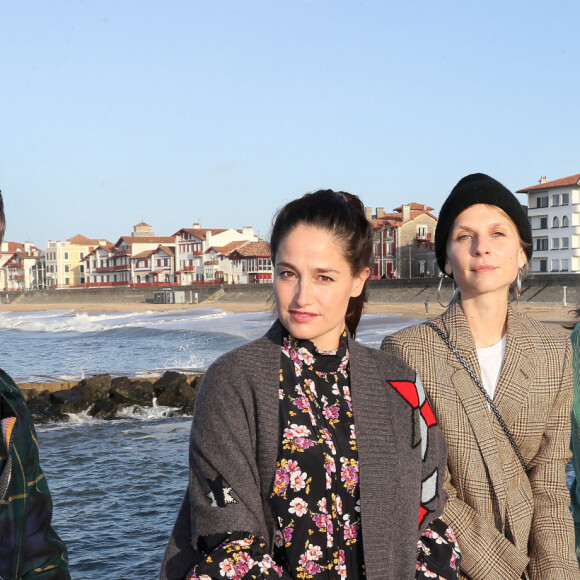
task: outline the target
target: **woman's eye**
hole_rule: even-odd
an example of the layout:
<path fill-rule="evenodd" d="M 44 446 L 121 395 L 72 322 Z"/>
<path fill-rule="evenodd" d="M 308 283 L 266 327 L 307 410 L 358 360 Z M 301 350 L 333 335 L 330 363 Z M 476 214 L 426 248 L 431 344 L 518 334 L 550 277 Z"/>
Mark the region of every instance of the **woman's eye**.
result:
<path fill-rule="evenodd" d="M 278 276 L 285 279 L 293 277 L 294 273 L 286 270 L 287 271 L 283 271 L 279 272 Z"/>
<path fill-rule="evenodd" d="M 495 237 L 503 237 L 505 234 L 501 231 L 497 231 L 492 234 Z"/>
<path fill-rule="evenodd" d="M 460 234 L 457 238 L 459 240 L 463 240 L 472 238 L 470 234 Z"/>
<path fill-rule="evenodd" d="M 333 279 L 327 276 L 321 275 L 320 274 L 319 279 L 322 282 L 331 282 L 332 280 Z"/>

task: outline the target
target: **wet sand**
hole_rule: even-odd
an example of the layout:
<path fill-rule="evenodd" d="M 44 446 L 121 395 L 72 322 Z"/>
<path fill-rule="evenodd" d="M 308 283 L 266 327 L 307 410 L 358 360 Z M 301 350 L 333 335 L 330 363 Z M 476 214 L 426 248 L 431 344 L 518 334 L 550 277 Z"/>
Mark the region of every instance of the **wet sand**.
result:
<path fill-rule="evenodd" d="M 0 312 L 28 312 L 54 310 L 71 310 L 77 312 L 129 312 L 183 310 L 208 307 L 212 307 L 236 313 L 265 311 L 274 308 L 270 302 L 232 302 L 208 301 L 200 304 L 162 304 L 140 303 L 64 303 L 42 304 L 0 304 Z M 424 303 L 395 302 L 397 303 L 370 302 L 365 305 L 365 314 L 397 313 L 402 316 L 423 319 L 434 317 L 442 313 L 444 309 L 437 303 L 429 303 L 429 314 L 426 314 Z M 559 327 L 563 324 L 573 324 L 575 320 L 573 306 L 521 303 L 516 307 L 519 311 L 548 324 Z"/>

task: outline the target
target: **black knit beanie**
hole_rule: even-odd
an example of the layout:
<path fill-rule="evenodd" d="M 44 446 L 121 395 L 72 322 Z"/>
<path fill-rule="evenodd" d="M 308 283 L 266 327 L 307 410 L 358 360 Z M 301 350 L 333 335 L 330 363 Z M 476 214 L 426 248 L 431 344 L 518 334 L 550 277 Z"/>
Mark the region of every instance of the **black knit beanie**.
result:
<path fill-rule="evenodd" d="M 486 204 L 496 206 L 503 210 L 513 221 L 519 233 L 520 237 L 526 245 L 525 252 L 529 261 L 533 252 L 531 227 L 527 216 L 520 202 L 504 185 L 486 174 L 476 173 L 462 178 L 453 189 L 445 201 L 440 211 L 435 233 L 435 256 L 441 272 L 445 273 L 446 251 L 446 245 L 449 232 L 456 217 L 467 208 L 476 204 Z"/>

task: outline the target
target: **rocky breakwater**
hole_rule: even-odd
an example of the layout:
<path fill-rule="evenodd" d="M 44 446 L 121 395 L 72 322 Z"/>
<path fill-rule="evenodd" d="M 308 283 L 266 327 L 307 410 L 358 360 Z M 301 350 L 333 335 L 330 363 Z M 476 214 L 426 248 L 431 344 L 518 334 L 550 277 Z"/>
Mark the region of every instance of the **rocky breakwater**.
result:
<path fill-rule="evenodd" d="M 89 416 L 108 420 L 115 419 L 121 410 L 133 407 L 145 407 L 160 406 L 169 407 L 168 416 L 183 415 L 192 415 L 197 394 L 202 376 L 198 375 L 191 376 L 167 370 L 160 378 L 153 381 L 145 379 L 132 379 L 125 377 L 112 378 L 107 374 L 97 375 L 83 380 L 70 388 L 51 392 L 40 388 L 22 389 L 27 401 L 27 405 L 35 423 L 65 422 L 70 420 L 69 415 L 86 412 Z"/>

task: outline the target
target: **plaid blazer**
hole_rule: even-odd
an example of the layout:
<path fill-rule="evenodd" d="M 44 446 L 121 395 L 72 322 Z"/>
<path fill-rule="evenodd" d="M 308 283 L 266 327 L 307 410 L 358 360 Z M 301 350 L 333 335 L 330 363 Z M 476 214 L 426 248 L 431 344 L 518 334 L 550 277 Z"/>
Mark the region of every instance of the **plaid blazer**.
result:
<path fill-rule="evenodd" d="M 510 305 L 508 309 L 508 326 L 506 350 L 494 401 L 508 426 L 529 468 L 526 475 L 500 425 L 490 410 L 482 394 L 460 362 L 434 330 L 422 324 L 404 329 L 384 339 L 381 348 L 401 356 L 420 375 L 448 444 L 448 460 L 445 488 L 449 495 L 443 518 L 455 530 L 463 556 L 461 567 L 462 577 L 474 580 L 517 580 L 525 570 L 532 580 L 580 579 L 580 574 L 574 550 L 574 531 L 565 479 L 565 466 L 570 457 L 570 415 L 572 400 L 572 348 L 568 339 L 551 332 L 544 324 L 516 312 Z M 456 302 L 442 315 L 433 319 L 481 378 L 475 344 L 461 306 Z"/>

